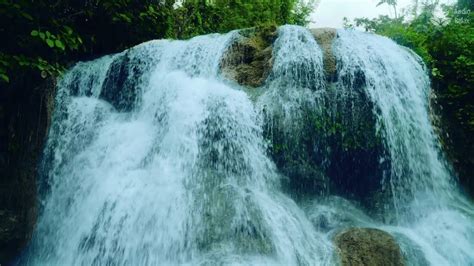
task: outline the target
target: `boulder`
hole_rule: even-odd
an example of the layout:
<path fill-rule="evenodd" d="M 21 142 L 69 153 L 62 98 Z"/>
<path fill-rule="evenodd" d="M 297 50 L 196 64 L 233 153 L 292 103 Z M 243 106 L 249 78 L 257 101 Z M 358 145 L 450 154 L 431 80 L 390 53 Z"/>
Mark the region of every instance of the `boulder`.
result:
<path fill-rule="evenodd" d="M 336 29 L 330 28 L 319 28 L 315 29 L 310 29 L 315 38 L 317 42 L 320 46 L 323 51 L 323 61 L 325 73 L 326 77 L 331 80 L 335 77 L 336 73 L 336 59 L 332 51 L 332 44 L 334 39 L 337 35 Z"/>
<path fill-rule="evenodd" d="M 339 256 L 341 265 L 383 265 L 387 266 L 389 265 L 398 266 L 405 265 L 401 250 L 394 238 L 388 233 L 378 229 L 370 228 L 350 228 L 337 234 L 334 240 L 337 252 Z"/>
<path fill-rule="evenodd" d="M 118 56 L 112 63 L 108 71 L 101 90 L 100 98 L 110 103 L 120 112 L 130 112 L 136 105 L 138 97 L 138 88 L 137 83 L 142 72 L 140 68 L 140 62 L 137 62 L 137 59 L 129 57 L 132 50 L 128 50 L 128 51 Z"/>
<path fill-rule="evenodd" d="M 356 69 L 355 74 L 338 71 L 343 66 L 331 49 L 337 34 L 336 29 L 323 28 L 310 30 L 323 52 L 323 61 L 326 78 L 326 87 L 318 93 L 316 100 L 317 104 L 301 103 L 297 110 L 302 114 L 297 121 L 287 121 L 282 114 L 278 114 L 269 109 L 263 111 L 266 115 L 264 129 L 264 135 L 271 144 L 269 152 L 280 172 L 288 178 L 282 180 L 283 188 L 290 194 L 298 197 L 326 195 L 330 193 L 342 195 L 350 199 L 361 201 L 364 207 L 372 209 L 373 205 L 371 201 L 373 194 L 382 191 L 382 178 L 390 174 L 390 160 L 383 141 L 381 126 L 377 121 L 375 106 L 371 100 L 366 89 L 366 76 L 363 69 Z M 302 67 L 297 71 L 306 75 L 312 75 L 307 68 Z M 242 60 L 252 62 L 245 55 Z M 289 85 L 288 90 L 295 89 Z M 245 76 L 244 71 L 239 72 Z"/>
<path fill-rule="evenodd" d="M 267 27 L 259 27 L 247 29 L 240 31 L 240 36 L 228 49 L 221 60 L 220 65 L 223 76 L 243 86 L 250 87 L 259 87 L 264 83 L 272 69 L 272 64 L 273 60 L 272 55 L 272 44 L 276 37 L 276 26 L 269 26 Z"/>

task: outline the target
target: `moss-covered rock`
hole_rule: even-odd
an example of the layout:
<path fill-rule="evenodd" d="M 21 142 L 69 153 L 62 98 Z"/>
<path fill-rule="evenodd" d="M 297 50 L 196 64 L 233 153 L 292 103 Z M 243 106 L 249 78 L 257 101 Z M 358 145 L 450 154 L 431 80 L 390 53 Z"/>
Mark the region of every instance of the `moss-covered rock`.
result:
<path fill-rule="evenodd" d="M 329 187 L 328 185 L 329 181 L 325 171 L 326 165 L 325 161 L 328 157 L 328 151 L 325 141 L 318 133 L 314 124 L 319 118 L 319 113 L 310 106 L 301 106 L 303 115 L 297 122 L 295 117 L 292 121 L 288 121 L 278 113 L 271 114 L 271 117 L 265 118 L 264 135 L 271 144 L 269 147 L 269 153 L 279 170 L 286 178 L 281 181 L 284 189 L 295 198 L 304 197 L 308 195 L 315 196 L 323 195 L 327 194 Z"/>
<path fill-rule="evenodd" d="M 336 59 L 332 51 L 332 44 L 337 35 L 336 29 L 330 28 L 318 28 L 314 29 L 310 29 L 315 38 L 317 42 L 323 51 L 323 62 L 324 66 L 325 74 L 328 80 L 332 80 L 336 74 Z"/>
<path fill-rule="evenodd" d="M 384 176 L 389 173 L 390 162 L 387 150 L 386 150 L 374 110 L 374 105 L 364 89 L 355 89 L 344 83 L 344 77 L 339 76 L 337 82 L 328 87 L 327 97 L 323 114 L 314 121 L 316 135 L 322 136 L 329 150 L 326 172 L 330 178 L 333 191 L 346 197 L 361 200 L 364 205 L 373 204 L 369 200 L 373 194 L 381 189 L 381 182 Z"/>
<path fill-rule="evenodd" d="M 352 228 L 345 230 L 336 235 L 334 242 L 342 266 L 350 265 L 354 266 L 359 265 L 386 265 L 401 266 L 405 264 L 400 247 L 391 235 L 381 230 L 372 228 Z"/>
<path fill-rule="evenodd" d="M 334 193 L 362 202 L 364 206 L 373 207 L 372 196 L 382 190 L 381 180 L 390 173 L 390 160 L 381 135 L 383 125 L 378 122 L 376 115 L 377 111 L 366 89 L 366 76 L 362 70 L 357 71 L 355 75 L 348 75 L 339 70 L 344 66 L 333 54 L 331 48 L 333 40 L 338 37 L 334 29 L 315 29 L 311 30 L 324 52 L 323 61 L 326 74 L 326 86 L 320 90 L 315 98 L 316 104 L 305 105 L 303 100 L 298 109 L 303 115 L 298 116 L 299 121 L 286 121 L 277 114 L 270 114 L 270 121 L 266 121 L 264 132 L 270 143 L 270 153 L 279 169 L 288 179 L 284 181 L 284 187 L 289 189 L 292 194 L 299 196 L 304 195 L 323 195 L 327 193 Z"/>
<path fill-rule="evenodd" d="M 210 116 L 205 119 L 200 126 L 199 133 L 199 155 L 197 159 L 198 170 L 194 173 L 196 180 L 192 190 L 195 198 L 195 211 L 193 221 L 200 221 L 199 230 L 195 231 L 197 248 L 206 253 L 226 247 L 240 253 L 257 254 L 271 254 L 275 252 L 271 239 L 271 233 L 265 225 L 262 213 L 255 201 L 254 193 L 248 188 L 255 184 L 248 184 L 246 176 L 252 173 L 251 166 L 245 161 L 245 153 L 247 149 L 242 145 L 240 133 L 231 130 L 238 127 L 233 119 L 225 115 L 225 105 L 219 103 L 208 107 Z M 225 129 L 222 124 L 228 125 Z M 237 186 L 231 185 L 237 182 Z"/>
<path fill-rule="evenodd" d="M 223 76 L 236 82 L 241 85 L 251 87 L 258 87 L 262 85 L 267 78 L 271 70 L 273 61 L 272 56 L 272 45 L 277 35 L 275 26 L 261 27 L 246 29 L 240 31 L 240 37 L 231 45 L 222 58 L 220 65 Z"/>

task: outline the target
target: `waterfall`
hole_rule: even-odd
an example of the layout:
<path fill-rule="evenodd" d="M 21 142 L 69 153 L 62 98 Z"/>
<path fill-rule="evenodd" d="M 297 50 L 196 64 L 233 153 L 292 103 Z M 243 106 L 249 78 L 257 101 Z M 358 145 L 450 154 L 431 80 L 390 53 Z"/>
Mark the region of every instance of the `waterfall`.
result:
<path fill-rule="evenodd" d="M 429 98 L 430 82 L 420 58 L 408 49 L 397 45 L 388 38 L 354 31 L 340 30 L 333 47 L 338 63 L 339 79 L 346 79 L 345 87 L 351 90 L 357 89 L 357 79 L 363 79 L 362 86 L 369 98 L 374 104 L 373 112 L 376 119 L 377 126 L 387 150 L 391 166 L 389 170 L 390 175 L 381 181 L 388 189 L 386 202 L 394 207 L 390 210 L 395 220 L 394 225 L 385 229 L 399 235 L 401 244 L 405 237 L 411 239 L 412 249 L 420 249 L 429 265 L 469 265 L 473 263 L 474 212 L 471 205 L 459 193 L 452 173 L 441 152 L 438 140 L 434 133 L 429 116 Z M 414 264 L 422 264 L 418 259 Z"/>
<path fill-rule="evenodd" d="M 187 41 L 160 40 L 147 42 L 120 53 L 77 64 L 59 81 L 54 116 L 41 166 L 40 187 L 41 212 L 32 242 L 18 263 L 28 265 L 332 265 L 338 262 L 331 239 L 339 230 L 353 226 L 375 227 L 394 234 L 408 264 L 468 265 L 474 261 L 474 212 L 471 204 L 459 192 L 452 172 L 443 157 L 429 118 L 428 94 L 430 84 L 420 59 L 410 51 L 383 37 L 340 29 L 333 45 L 338 71 L 336 82 L 326 82 L 323 66 L 323 53 L 310 32 L 300 26 L 281 26 L 273 46 L 273 69 L 255 97 L 250 97 L 247 90 L 221 76 L 220 60 L 234 41 L 241 37 L 238 31 L 196 37 Z"/>
<path fill-rule="evenodd" d="M 384 180 L 390 187 L 393 198 L 393 202 L 396 206 L 395 211 L 399 212 L 403 209 L 405 204 L 416 203 L 429 199 L 431 204 L 437 205 L 445 203 L 451 192 L 455 190 L 450 174 L 440 156 L 435 137 L 428 114 L 429 80 L 418 57 L 408 50 L 400 47 L 388 39 L 369 34 L 364 34 L 348 31 L 341 31 L 335 45 L 335 53 L 341 65 L 339 75 L 348 77 L 353 84 L 357 77 L 359 69 L 363 69 L 365 88 L 369 97 L 375 104 L 375 113 L 379 127 L 383 127 L 382 134 L 389 151 L 392 164 L 391 170 L 392 174 L 390 180 Z M 416 206 L 416 214 L 420 212 L 422 206 Z"/>

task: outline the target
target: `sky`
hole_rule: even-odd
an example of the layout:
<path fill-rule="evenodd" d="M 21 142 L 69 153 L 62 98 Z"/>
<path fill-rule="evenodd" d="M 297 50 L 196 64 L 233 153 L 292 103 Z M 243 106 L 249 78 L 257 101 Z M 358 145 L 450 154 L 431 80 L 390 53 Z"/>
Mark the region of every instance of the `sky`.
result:
<path fill-rule="evenodd" d="M 350 20 L 359 17 L 373 18 L 383 14 L 393 16 L 392 8 L 385 4 L 375 7 L 380 0 L 321 0 L 317 8 L 311 16 L 311 20 L 310 27 L 325 27 L 342 28 L 343 24 L 343 18 L 346 17 Z M 398 0 L 397 12 L 402 9 L 409 7 L 413 0 Z M 455 0 L 445 0 L 439 2 L 448 3 L 452 2 Z"/>

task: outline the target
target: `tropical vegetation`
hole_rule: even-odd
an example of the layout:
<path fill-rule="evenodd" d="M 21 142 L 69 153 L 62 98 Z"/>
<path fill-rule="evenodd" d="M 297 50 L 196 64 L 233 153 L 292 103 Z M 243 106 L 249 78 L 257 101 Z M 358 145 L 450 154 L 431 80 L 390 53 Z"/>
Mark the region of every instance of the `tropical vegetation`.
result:
<path fill-rule="evenodd" d="M 286 0 L 269 0 L 255 1 L 233 0 L 88 0 L 81 1 L 61 0 L 0 0 L 0 33 L 3 38 L 0 51 L 0 83 L 11 83 L 12 79 L 27 71 L 29 75 L 54 76 L 60 73 L 68 63 L 122 50 L 145 41 L 164 38 L 179 39 L 186 39 L 197 35 L 215 32 L 226 32 L 234 29 L 250 27 L 265 24 L 294 24 L 305 25 L 311 11 L 312 1 Z"/>

